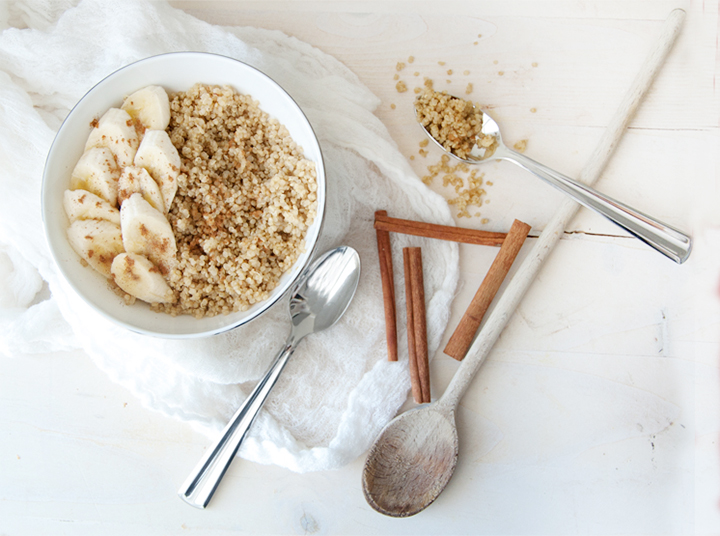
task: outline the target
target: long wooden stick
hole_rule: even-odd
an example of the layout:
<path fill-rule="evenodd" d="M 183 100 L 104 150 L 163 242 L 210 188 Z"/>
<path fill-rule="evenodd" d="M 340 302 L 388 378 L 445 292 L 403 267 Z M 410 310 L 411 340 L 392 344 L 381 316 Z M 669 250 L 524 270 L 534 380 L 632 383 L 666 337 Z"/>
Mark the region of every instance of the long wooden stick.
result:
<path fill-rule="evenodd" d="M 516 219 L 512 225 L 503 244 L 500 249 L 474 297 L 444 349 L 444 353 L 458 360 L 462 360 L 465 356 L 476 335 L 484 316 L 511 267 L 527 236 L 531 226 Z"/>
<path fill-rule="evenodd" d="M 423 395 L 419 372 L 415 338 L 415 324 L 414 315 L 415 313 L 413 288 L 414 282 L 412 275 L 410 252 L 410 248 L 403 248 L 403 262 L 405 279 L 406 299 L 406 314 L 408 349 L 408 355 L 412 394 L 416 403 L 424 403 Z"/>
<path fill-rule="evenodd" d="M 408 329 L 414 329 L 415 356 L 422 395 L 422 403 L 429 403 L 431 399 L 428 346 L 427 341 L 426 316 L 423 270 L 421 252 L 421 248 L 417 247 L 408 248 L 409 252 L 410 278 L 412 282 L 413 327 Z"/>
<path fill-rule="evenodd" d="M 388 357 L 388 361 L 398 361 L 398 354 L 397 329 L 393 265 L 390 238 L 389 232 L 380 229 L 376 230 L 380 269 L 383 297 Z M 379 216 L 387 216 L 387 212 L 383 210 L 375 213 L 376 218 Z"/>
<path fill-rule="evenodd" d="M 441 225 L 397 218 L 388 217 L 386 211 L 380 211 L 375 213 L 375 221 L 374 226 L 376 230 L 401 233 L 416 236 L 445 240 L 478 245 L 484 245 L 501 246 L 507 234 L 459 227 Z"/>
<path fill-rule="evenodd" d="M 469 350 L 467 355 L 438 403 L 452 407 L 456 405 L 507 323 L 547 257 L 557 244 L 567 225 L 581 207 L 571 199 L 565 199 L 560 208 L 547 225 L 509 283 Z M 671 12 L 665 23 L 655 46 L 645 61 L 605 131 L 593 154 L 581 172 L 580 180 L 591 185 L 598 179 L 618 144 L 627 126 L 663 64 L 680 31 L 686 13 L 682 9 L 677 9 Z"/>

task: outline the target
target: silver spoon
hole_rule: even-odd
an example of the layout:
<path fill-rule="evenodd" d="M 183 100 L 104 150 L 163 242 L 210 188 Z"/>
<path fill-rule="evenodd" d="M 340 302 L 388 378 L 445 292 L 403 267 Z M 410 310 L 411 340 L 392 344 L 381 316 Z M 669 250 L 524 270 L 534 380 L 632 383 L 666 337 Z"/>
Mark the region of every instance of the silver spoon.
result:
<path fill-rule="evenodd" d="M 360 263 L 358 252 L 346 245 L 327 252 L 314 262 L 299 279 L 291 292 L 289 307 L 292 324 L 291 332 L 283 348 L 279 353 L 265 375 L 232 418 L 217 441 L 206 453 L 179 490 L 180 497 L 190 505 L 205 509 L 267 397 L 300 340 L 310 334 L 329 328 L 342 316 L 354 296 L 359 281 Z"/>
<path fill-rule="evenodd" d="M 446 149 L 429 132 L 426 125 L 422 125 L 429 138 L 452 157 L 469 164 L 476 164 L 490 159 L 511 161 L 567 194 L 580 204 L 606 217 L 633 235 L 676 262 L 683 263 L 689 256 L 692 246 L 692 240 L 690 236 L 678 230 L 603 194 L 584 184 L 551 169 L 522 154 L 510 149 L 503 143 L 499 126 L 488 113 L 482 111 L 482 128 L 478 140 L 484 140 L 486 145 L 494 137 L 494 142 L 487 146 L 476 142 L 467 158 L 461 158 Z"/>

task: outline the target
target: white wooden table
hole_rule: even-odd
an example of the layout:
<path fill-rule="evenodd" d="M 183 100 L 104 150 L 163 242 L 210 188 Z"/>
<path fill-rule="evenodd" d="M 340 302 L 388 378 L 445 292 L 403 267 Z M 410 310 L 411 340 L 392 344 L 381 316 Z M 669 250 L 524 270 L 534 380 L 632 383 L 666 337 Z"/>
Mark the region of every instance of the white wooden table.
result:
<path fill-rule="evenodd" d="M 182 424 L 147 410 L 93 366 L 81 352 L 0 360 L 0 534 L 682 534 L 720 533 L 720 451 L 719 326 L 720 237 L 718 171 L 720 108 L 717 86 L 718 5 L 710 2 L 629 1 L 381 2 L 180 2 L 175 6 L 211 23 L 280 29 L 342 60 L 383 102 L 376 112 L 420 177 L 440 154 L 418 155 L 422 135 L 411 114 L 412 88 L 428 76 L 457 94 L 473 82 L 472 99 L 491 105 L 509 143 L 528 139 L 526 154 L 570 175 L 578 174 L 673 7 L 684 7 L 688 14 L 679 40 L 597 187 L 663 220 L 694 233 L 697 244 L 689 262 L 679 267 L 584 209 L 547 262 L 459 408 L 460 463 L 447 489 L 429 509 L 409 519 L 387 519 L 365 503 L 359 483 L 364 456 L 338 471 L 298 475 L 276 467 L 234 463 L 208 511 L 193 510 L 176 497 L 177 488 L 208 443 Z M 481 217 L 457 220 L 462 225 L 505 231 L 515 217 L 530 223 L 537 237 L 562 195 L 508 163 L 497 163 L 482 169 L 490 185 Z M 455 326 L 491 263 L 494 249 L 462 246 L 461 281 L 449 326 Z M 431 363 L 434 396 L 440 395 L 459 365 L 439 351 Z M 415 58 L 401 73 L 411 89 L 402 95 L 395 90 L 396 63 Z M 453 192 L 436 181 L 431 187 L 449 198 Z"/>

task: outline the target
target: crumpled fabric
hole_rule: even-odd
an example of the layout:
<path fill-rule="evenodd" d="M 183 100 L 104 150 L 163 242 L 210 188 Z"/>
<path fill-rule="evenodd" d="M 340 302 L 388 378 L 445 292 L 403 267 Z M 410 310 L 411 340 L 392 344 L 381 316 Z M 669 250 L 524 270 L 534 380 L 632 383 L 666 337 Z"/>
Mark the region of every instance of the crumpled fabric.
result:
<path fill-rule="evenodd" d="M 372 113 L 380 102 L 343 63 L 307 44 L 277 31 L 246 27 L 220 27 L 207 24 L 162 2 L 127 1 L 120 10 L 114 1 L 35 0 L 0 4 L 0 185 L 0 351 L 9 356 L 82 349 L 108 377 L 131 391 L 147 407 L 187 423 L 214 439 L 283 346 L 290 326 L 286 297 L 257 319 L 225 334 L 192 340 L 170 340 L 131 333 L 96 314 L 61 278 L 44 239 L 40 200 L 45 159 L 56 132 L 69 110 L 94 84 L 112 72 L 141 58 L 172 51 L 206 51 L 233 57 L 260 69 L 281 85 L 301 106 L 318 136 L 327 169 L 328 193 L 326 219 L 317 252 L 346 243 L 359 251 L 363 270 L 357 294 L 343 318 L 332 329 L 307 337 L 300 344 L 238 454 L 246 459 L 302 472 L 338 468 L 363 453 L 404 402 L 410 389 L 404 319 L 401 247 L 422 246 L 430 355 L 439 347 L 458 279 L 458 245 L 441 241 L 393 235 L 400 352 L 399 362 L 388 362 L 376 238 L 372 220 L 376 210 L 385 209 L 393 216 L 449 224 L 453 223 L 446 201 L 426 188 L 414 174 L 381 122 Z"/>

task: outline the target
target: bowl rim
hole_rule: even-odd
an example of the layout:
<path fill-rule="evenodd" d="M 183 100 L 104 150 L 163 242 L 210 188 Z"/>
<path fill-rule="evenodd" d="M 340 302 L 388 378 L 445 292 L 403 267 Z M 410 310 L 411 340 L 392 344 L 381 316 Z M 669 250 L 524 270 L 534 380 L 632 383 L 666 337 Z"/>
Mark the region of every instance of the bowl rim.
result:
<path fill-rule="evenodd" d="M 91 86 L 69 111 L 56 131 L 44 162 L 41 186 L 41 213 L 45 238 L 53 262 L 61 277 L 78 297 L 95 312 L 113 323 L 138 334 L 167 339 L 197 339 L 228 332 L 259 317 L 288 294 L 313 260 L 323 231 L 327 201 L 327 179 L 322 146 L 313 126 L 303 109 L 285 88 L 268 75 L 256 67 L 236 58 L 218 53 L 195 51 L 174 51 L 148 56 L 124 65 L 108 74 Z M 317 222 L 317 230 L 311 244 L 307 243 L 307 234 L 304 243 L 306 247 L 302 264 L 291 266 L 298 271 L 285 285 L 283 291 L 271 296 L 255 305 L 260 305 L 252 314 L 216 328 L 189 333 L 170 332 L 159 330 L 145 329 L 129 323 L 113 315 L 88 299 L 66 272 L 62 264 L 58 259 L 58 253 L 50 237 L 48 215 L 48 201 L 46 193 L 49 180 L 49 166 L 54 155 L 58 141 L 68 122 L 89 96 L 110 80 L 120 76 L 122 72 L 142 63 L 157 61 L 169 56 L 200 57 L 212 56 L 223 61 L 235 62 L 253 71 L 261 78 L 276 88 L 292 105 L 308 128 L 317 147 L 316 178 L 318 186 L 322 185 L 323 191 L 322 196 L 318 196 L 314 224 Z"/>

